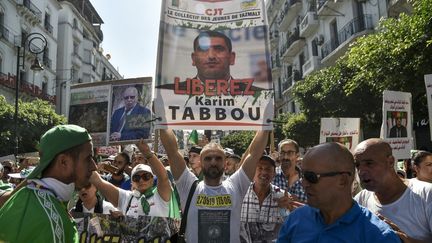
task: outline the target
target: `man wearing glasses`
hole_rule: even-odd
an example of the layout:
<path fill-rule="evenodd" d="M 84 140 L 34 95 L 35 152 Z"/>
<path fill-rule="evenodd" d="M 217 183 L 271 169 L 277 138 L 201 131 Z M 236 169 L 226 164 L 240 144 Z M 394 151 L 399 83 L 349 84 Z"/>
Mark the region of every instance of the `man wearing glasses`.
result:
<path fill-rule="evenodd" d="M 144 122 L 144 128 L 143 126 L 143 122 L 150 120 L 151 111 L 145 107 L 141 106 L 138 102 L 139 94 L 137 88 L 132 86 L 125 89 L 122 95 L 124 106 L 115 110 L 111 118 L 110 135 L 110 141 L 137 140 L 141 138 L 149 138 L 150 125 L 148 123 L 147 127 Z"/>
<path fill-rule="evenodd" d="M 394 169 L 395 159 L 392 154 L 392 150 L 389 144 L 382 139 L 373 138 L 364 141 L 356 146 L 354 153 L 355 162 L 358 170 L 361 185 L 364 189 L 355 196 L 355 200 L 361 205 L 376 213 L 380 214 L 390 220 L 392 225 L 396 225 L 403 232 L 398 233 L 401 238 L 407 242 L 432 242 L 432 184 L 420 181 L 417 179 L 401 180 Z"/>
<path fill-rule="evenodd" d="M 307 205 L 294 210 L 288 217 L 281 229 L 278 238 L 278 242 L 348 242 L 352 243 L 369 242 L 400 242 L 399 238 L 393 230 L 385 223 L 367 209 L 361 206 L 351 198 L 351 188 L 354 178 L 354 172 L 355 170 L 353 157 L 349 150 L 342 145 L 337 143 L 325 143 L 314 147 L 307 152 L 303 160 L 302 181 L 307 197 Z"/>
<path fill-rule="evenodd" d="M 297 161 L 299 158 L 299 146 L 296 141 L 289 139 L 285 139 L 280 142 L 278 146 L 279 152 L 279 158 L 278 158 L 280 165 L 276 169 L 276 174 L 274 179 L 273 184 L 288 192 L 297 200 L 302 202 L 306 202 L 307 198 L 303 188 L 301 184 L 299 169 L 297 166 Z"/>
<path fill-rule="evenodd" d="M 246 156 L 242 165 L 236 172 L 227 179 L 223 180 L 225 157 L 224 149 L 219 144 L 213 143 L 207 144 L 200 153 L 204 180 L 198 183 L 191 199 L 188 214 L 183 217 L 187 217 L 186 234 L 186 241 L 190 243 L 201 242 L 223 242 L 240 243 L 240 216 L 243 199 L 254 176 L 257 163 L 261 157 L 267 144 L 269 131 L 258 131 L 255 136 L 250 146 L 249 152 Z M 169 160 L 172 173 L 177 185 L 182 207 L 184 208 L 191 188 L 198 179 L 191 171 L 187 169 L 185 160 L 179 151 L 175 135 L 171 130 L 162 129 L 160 133 L 162 143 L 167 153 Z"/>

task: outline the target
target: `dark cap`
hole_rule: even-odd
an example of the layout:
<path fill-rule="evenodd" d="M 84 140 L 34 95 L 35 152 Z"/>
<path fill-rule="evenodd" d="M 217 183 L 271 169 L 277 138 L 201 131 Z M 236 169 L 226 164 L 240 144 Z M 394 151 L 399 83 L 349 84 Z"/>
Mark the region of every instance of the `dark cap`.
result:
<path fill-rule="evenodd" d="M 267 155 L 263 155 L 260 159 L 261 160 L 267 161 L 271 163 L 272 166 L 276 167 L 276 163 L 274 159 Z"/>
<path fill-rule="evenodd" d="M 201 153 L 202 147 L 196 146 L 192 146 L 189 151 L 189 153 L 195 153 L 199 154 Z"/>

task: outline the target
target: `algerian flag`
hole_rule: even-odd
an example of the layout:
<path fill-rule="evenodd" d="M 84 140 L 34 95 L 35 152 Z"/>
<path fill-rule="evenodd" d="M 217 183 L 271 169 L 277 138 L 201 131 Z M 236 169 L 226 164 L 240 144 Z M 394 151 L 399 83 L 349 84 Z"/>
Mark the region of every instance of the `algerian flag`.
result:
<path fill-rule="evenodd" d="M 194 129 L 189 136 L 188 141 L 192 144 L 193 144 L 197 145 L 198 143 L 198 134 L 197 130 Z"/>

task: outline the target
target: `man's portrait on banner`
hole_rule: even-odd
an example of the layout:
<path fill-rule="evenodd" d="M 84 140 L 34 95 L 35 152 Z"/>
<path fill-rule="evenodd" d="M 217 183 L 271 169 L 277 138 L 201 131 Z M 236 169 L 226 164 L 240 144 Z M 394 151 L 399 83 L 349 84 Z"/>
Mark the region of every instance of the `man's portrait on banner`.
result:
<path fill-rule="evenodd" d="M 151 97 L 151 92 L 150 88 L 143 84 L 129 84 L 125 85 L 112 85 L 112 104 L 109 141 L 112 142 L 132 140 L 137 140 L 142 138 L 147 139 L 151 138 L 150 127 L 151 129 L 151 112 L 148 106 L 149 106 Z"/>
<path fill-rule="evenodd" d="M 387 132 L 388 138 L 403 138 L 407 137 L 407 128 L 406 128 L 408 120 L 407 119 L 407 112 L 403 111 L 388 111 L 387 114 Z"/>
<path fill-rule="evenodd" d="M 254 95 L 256 91 L 263 90 L 267 87 L 271 90 L 271 75 L 269 63 L 263 50 L 257 54 L 247 52 L 239 47 L 240 51 L 235 51 L 234 41 L 230 37 L 229 33 L 236 36 L 237 40 L 241 34 L 232 32 L 227 33 L 223 32 L 208 30 L 201 31 L 194 33 L 184 30 L 184 36 L 193 37 L 190 47 L 186 47 L 184 43 L 180 45 L 185 48 L 179 55 L 184 58 L 180 65 L 184 65 L 185 62 L 189 62 L 193 68 L 194 72 L 181 69 L 175 75 L 172 81 L 164 80 L 155 88 L 170 89 L 174 90 L 174 94 L 197 95 L 204 94 L 208 96 L 217 95 Z M 184 37 L 173 36 L 172 40 L 182 39 L 187 42 L 189 40 Z M 233 74 L 233 69 L 239 70 L 238 74 Z M 183 55 L 189 50 L 191 55 Z M 256 84 L 266 82 L 264 86 Z M 258 32 L 256 29 L 251 30 L 253 33 Z M 167 50 L 171 44 L 167 44 Z M 245 41 L 244 45 L 248 45 Z M 170 70 L 165 71 L 170 73 Z"/>

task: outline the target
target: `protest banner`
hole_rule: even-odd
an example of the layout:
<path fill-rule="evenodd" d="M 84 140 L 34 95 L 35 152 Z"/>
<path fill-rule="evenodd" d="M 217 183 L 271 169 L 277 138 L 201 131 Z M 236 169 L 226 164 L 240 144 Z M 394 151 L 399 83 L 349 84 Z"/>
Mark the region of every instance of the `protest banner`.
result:
<path fill-rule="evenodd" d="M 76 223 L 79 234 L 79 242 L 118 242 L 125 243 L 131 242 L 154 243 L 161 243 L 170 242 L 169 240 L 171 236 L 178 232 L 180 221 L 170 218 L 144 216 L 140 216 L 137 218 L 126 216 L 118 218 L 115 218 L 110 215 L 75 212 L 71 212 L 72 215 Z"/>
<path fill-rule="evenodd" d="M 240 222 L 241 227 L 240 234 L 240 242 L 275 242 L 277 239 L 279 231 L 283 223 L 276 223 L 254 222 Z"/>
<path fill-rule="evenodd" d="M 152 140 L 152 114 L 151 110 L 152 90 L 152 78 L 136 78 L 134 79 L 115 80 L 91 83 L 79 84 L 71 86 L 70 90 L 68 120 L 69 124 L 74 124 L 79 125 L 85 128 L 91 133 L 94 146 L 102 146 L 134 143 L 141 138 L 148 140 Z"/>
<path fill-rule="evenodd" d="M 155 88 L 155 114 L 158 119 L 155 124 L 157 128 L 190 129 L 231 130 L 268 130 L 272 129 L 271 119 L 273 118 L 273 86 L 271 77 L 269 43 L 264 1 L 236 0 L 231 1 L 183 0 L 171 1 L 163 0 L 162 6 Z"/>
<path fill-rule="evenodd" d="M 410 158 L 410 150 L 413 149 L 412 126 L 411 93 L 384 90 L 383 95 L 383 120 L 380 137 L 387 141 L 393 149 L 393 155 L 397 160 Z"/>
<path fill-rule="evenodd" d="M 432 122 L 431 124 L 432 118 L 432 74 L 429 74 L 424 76 L 425 80 L 426 92 L 428 108 L 429 118 L 430 134 L 431 139 L 432 137 Z"/>
<path fill-rule="evenodd" d="M 360 118 L 321 118 L 320 139 L 320 143 L 331 142 L 337 142 L 342 144 L 351 151 L 356 147 L 359 142 L 360 126 Z"/>

